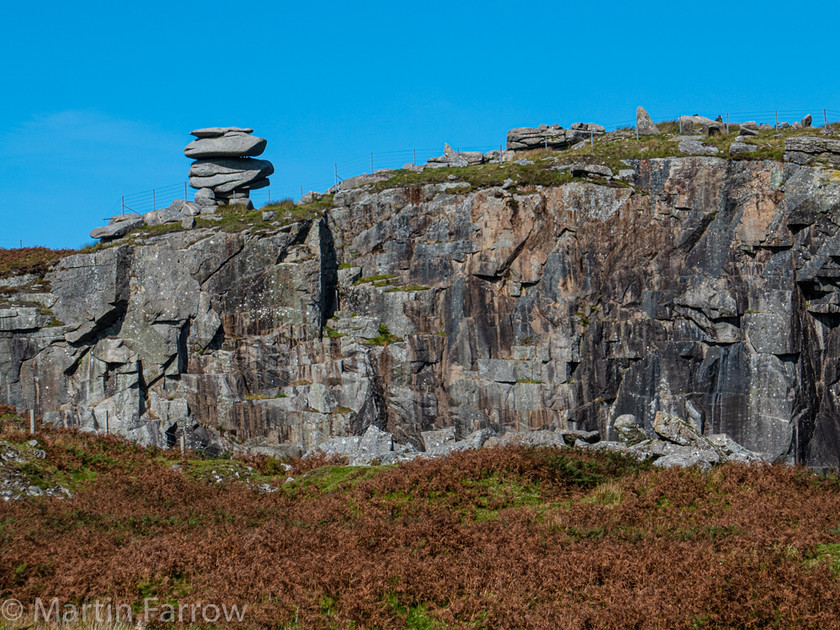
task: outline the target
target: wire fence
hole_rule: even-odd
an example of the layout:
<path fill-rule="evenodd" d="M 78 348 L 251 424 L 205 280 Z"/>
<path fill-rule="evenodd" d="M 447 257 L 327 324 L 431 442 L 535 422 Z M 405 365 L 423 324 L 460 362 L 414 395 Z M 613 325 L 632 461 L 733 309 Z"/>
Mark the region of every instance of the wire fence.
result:
<path fill-rule="evenodd" d="M 323 192 L 340 182 L 351 177 L 381 169 L 396 169 L 408 164 L 425 164 L 429 159 L 443 154 L 443 146 L 435 148 L 418 148 L 371 152 L 332 163 L 330 171 L 325 167 L 319 178 L 297 184 L 287 181 L 270 187 L 251 191 L 250 198 L 256 207 L 286 199 L 298 200 L 308 191 Z M 131 212 L 142 214 L 157 209 L 165 208 L 177 199 L 191 200 L 195 192 L 186 181 L 175 183 L 121 196 L 111 207 L 103 212 L 103 219 L 119 214 Z M 792 124 L 810 113 L 813 117 L 813 126 L 818 127 L 827 126 L 840 119 L 840 110 L 818 109 L 760 110 L 711 113 L 708 117 L 713 118 L 719 115 L 727 124 L 737 124 L 752 120 L 760 124 L 768 124 L 779 127 L 786 122 Z M 456 152 L 478 151 L 483 152 L 506 149 L 506 140 L 498 144 L 471 146 L 452 146 Z M 599 123 L 609 131 L 626 128 L 635 128 L 635 118 Z M 25 243 L 19 239 L 0 237 L 0 248 L 24 247 Z M 672 115 L 656 115 L 658 121 L 677 121 L 684 112 Z"/>

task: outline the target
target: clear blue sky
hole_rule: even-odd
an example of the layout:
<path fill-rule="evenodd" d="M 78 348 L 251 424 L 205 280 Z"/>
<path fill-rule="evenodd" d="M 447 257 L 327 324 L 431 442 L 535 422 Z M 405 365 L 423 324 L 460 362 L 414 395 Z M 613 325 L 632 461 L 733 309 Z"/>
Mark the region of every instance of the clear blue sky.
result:
<path fill-rule="evenodd" d="M 836 2 L 517 2 L 242 2 L 7 2 L 0 46 L 4 67 L 0 138 L 0 247 L 35 245 L 76 247 L 89 242 L 88 232 L 116 209 L 123 194 L 148 211 L 152 198 L 135 195 L 157 187 L 165 199 L 182 188 L 190 162 L 182 154 L 192 128 L 217 125 L 251 126 L 269 142 L 264 157 L 275 163 L 271 198 L 298 197 L 300 188 L 322 190 L 332 184 L 334 162 L 343 178 L 369 170 L 372 151 L 376 167 L 401 165 L 418 148 L 418 158 L 441 153 L 444 141 L 458 147 L 498 147 L 510 127 L 548 123 L 599 122 L 613 126 L 633 123 L 636 105 L 643 104 L 655 119 L 673 118 L 682 113 L 768 112 L 764 119 L 772 122 L 772 110 L 814 112 L 839 107 L 836 62 Z"/>

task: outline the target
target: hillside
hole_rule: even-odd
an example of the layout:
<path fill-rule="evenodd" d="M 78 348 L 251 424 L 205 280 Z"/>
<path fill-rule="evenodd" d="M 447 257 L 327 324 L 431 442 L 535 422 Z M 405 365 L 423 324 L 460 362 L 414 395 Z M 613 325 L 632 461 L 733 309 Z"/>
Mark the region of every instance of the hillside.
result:
<path fill-rule="evenodd" d="M 659 135 L 636 138 L 629 129 L 603 133 L 597 125 L 513 131 L 517 147 L 543 133 L 547 149 L 509 151 L 474 155 L 448 150 L 437 162 L 355 177 L 324 193 L 256 210 L 234 205 L 167 224 L 166 209 L 118 231 L 98 245 L 22 275 L 9 265 L 0 289 L 0 402 L 35 411 L 39 419 L 58 425 L 121 434 L 143 444 L 295 456 L 358 438 L 372 428 L 393 435 L 392 457 L 426 450 L 426 433 L 452 427 L 460 440 L 484 432 L 596 432 L 602 441 L 617 440 L 616 420 L 625 417 L 654 439 L 657 418 L 677 418 L 705 437 L 724 435 L 768 461 L 802 462 L 819 471 L 840 468 L 840 430 L 836 382 L 838 308 L 837 271 L 840 149 L 830 130 L 730 128 L 730 134 L 680 136 L 676 123 L 668 123 Z"/>
<path fill-rule="evenodd" d="M 61 496 L 32 496 L 0 502 L 0 580 L 0 597 L 29 602 L 60 597 L 61 607 L 99 602 L 113 611 L 122 603 L 142 618 L 148 605 L 152 624 L 167 628 L 165 604 L 239 606 L 245 627 L 300 628 L 721 628 L 829 628 L 839 619 L 840 485 L 836 477 L 819 477 L 800 467 L 726 464 L 704 474 L 695 468 L 662 470 L 609 453 L 586 453 L 573 449 L 525 448 L 486 449 L 394 466 L 348 467 L 321 460 L 278 460 L 266 457 L 209 460 L 196 454 L 140 447 L 120 439 L 55 428 L 28 435 L 7 418 L 0 435 L 2 480 L 16 477 L 43 491 L 62 485 Z"/>

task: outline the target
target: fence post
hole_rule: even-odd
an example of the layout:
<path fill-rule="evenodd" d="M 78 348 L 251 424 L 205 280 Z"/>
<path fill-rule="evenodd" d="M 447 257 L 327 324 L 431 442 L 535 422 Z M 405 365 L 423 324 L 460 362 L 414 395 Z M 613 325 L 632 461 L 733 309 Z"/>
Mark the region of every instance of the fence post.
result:
<path fill-rule="evenodd" d="M 726 130 L 727 136 L 730 132 L 729 127 L 729 114 L 727 111 L 726 116 Z"/>
<path fill-rule="evenodd" d="M 594 147 L 594 133 L 592 129 L 590 129 L 590 143 L 591 147 Z M 636 130 L 637 136 L 637 141 L 638 139 L 638 129 Z"/>
<path fill-rule="evenodd" d="M 34 434 L 35 432 L 35 414 L 34 409 L 30 409 L 30 434 Z"/>
<path fill-rule="evenodd" d="M 370 155 L 370 172 L 372 175 L 374 171 L 373 162 L 373 152 L 371 152 Z"/>
<path fill-rule="evenodd" d="M 181 436 L 180 437 L 180 450 L 182 455 L 185 453 L 186 449 L 186 434 L 182 432 Z"/>
<path fill-rule="evenodd" d="M 105 410 L 105 434 L 108 435 L 109 433 L 109 414 L 107 410 Z"/>
<path fill-rule="evenodd" d="M 413 156 L 412 165 L 416 165 L 416 149 L 413 149 Z"/>
<path fill-rule="evenodd" d="M 188 185 L 186 181 L 184 184 L 184 200 L 187 201 L 188 201 L 188 192 L 187 187 Z"/>
<path fill-rule="evenodd" d="M 121 197 L 121 198 L 121 214 L 123 214 L 124 216 L 125 210 L 124 196 Z"/>
<path fill-rule="evenodd" d="M 337 187 L 338 180 L 337 171 L 337 163 L 334 163 L 334 182 Z"/>
<path fill-rule="evenodd" d="M 152 189 L 153 197 L 153 206 L 152 211 L 156 210 L 156 194 L 155 189 Z"/>
<path fill-rule="evenodd" d="M 499 160 L 500 166 L 503 162 L 503 148 L 502 150 L 503 145 L 501 143 L 499 146 L 499 153 L 500 153 L 499 158 L 500 162 Z"/>
<path fill-rule="evenodd" d="M 303 196 L 303 187 L 304 186 L 300 185 L 300 195 L 302 199 Z"/>
<path fill-rule="evenodd" d="M 829 127 L 827 119 L 827 112 L 825 108 L 824 111 L 824 125 L 827 129 Z"/>
<path fill-rule="evenodd" d="M 779 127 L 778 120 L 778 110 L 776 110 L 775 113 L 775 129 L 778 130 L 778 125 Z"/>
<path fill-rule="evenodd" d="M 268 204 L 271 204 L 270 188 L 267 189 L 268 197 Z"/>

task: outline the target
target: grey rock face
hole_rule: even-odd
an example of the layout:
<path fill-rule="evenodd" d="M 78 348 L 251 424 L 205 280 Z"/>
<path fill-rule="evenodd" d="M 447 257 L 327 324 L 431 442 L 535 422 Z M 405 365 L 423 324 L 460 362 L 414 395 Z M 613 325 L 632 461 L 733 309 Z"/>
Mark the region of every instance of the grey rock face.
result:
<path fill-rule="evenodd" d="M 143 215 L 143 219 L 146 225 L 153 226 L 171 223 L 180 223 L 186 216 L 177 210 L 169 208 L 155 210 L 147 213 Z"/>
<path fill-rule="evenodd" d="M 456 441 L 456 431 L 454 426 L 434 431 L 425 431 L 421 433 L 422 438 L 425 450 L 429 451 L 448 444 L 454 444 Z"/>
<path fill-rule="evenodd" d="M 337 404 L 335 399 L 327 387 L 319 383 L 315 383 L 310 388 L 308 396 L 308 401 L 309 407 L 318 412 L 328 414 L 333 412 L 336 408 Z"/>
<path fill-rule="evenodd" d="M 480 164 L 484 162 L 484 154 L 480 152 L 461 152 L 455 151 L 448 143 L 444 145 L 444 156 L 430 158 L 428 161 L 430 165 L 440 165 L 458 167 L 462 167 L 476 164 Z"/>
<path fill-rule="evenodd" d="M 193 159 L 201 159 L 225 157 L 253 157 L 261 155 L 264 151 L 267 143 L 265 139 L 239 132 L 228 132 L 221 136 L 200 138 L 188 144 L 184 151 L 186 157 Z"/>
<path fill-rule="evenodd" d="M 593 177 L 612 178 L 613 174 L 611 169 L 607 166 L 595 164 L 575 164 L 571 166 L 570 173 L 575 177 Z"/>
<path fill-rule="evenodd" d="M 600 134 L 606 132 L 606 128 L 602 125 L 595 123 L 587 123 L 579 122 L 571 124 L 571 130 L 580 131 L 587 133 L 587 134 L 591 132 L 596 134 Z"/>
<path fill-rule="evenodd" d="M 248 134 L 253 133 L 254 129 L 252 128 L 226 127 L 210 127 L 191 131 L 190 134 L 198 138 L 209 138 L 220 137 L 229 133 L 239 133 Z"/>
<path fill-rule="evenodd" d="M 725 124 L 719 121 L 715 121 L 705 117 L 697 115 L 691 116 L 680 116 L 679 120 L 681 133 L 685 135 L 700 134 L 706 135 L 721 134 L 725 134 Z"/>
<path fill-rule="evenodd" d="M 636 418 L 631 414 L 623 414 L 615 419 L 613 426 L 618 436 L 619 441 L 626 446 L 632 446 L 648 439 L 647 435 L 639 424 Z"/>
<path fill-rule="evenodd" d="M 95 239 L 112 240 L 123 236 L 135 229 L 145 224 L 143 216 L 132 214 L 134 215 L 126 215 L 122 220 L 114 221 L 115 217 L 109 225 L 96 228 L 90 232 L 90 237 Z"/>
<path fill-rule="evenodd" d="M 731 155 L 754 153 L 758 150 L 758 146 L 751 144 L 743 142 L 733 142 L 730 146 L 729 151 Z"/>
<path fill-rule="evenodd" d="M 237 189 L 252 186 L 257 182 L 266 178 L 274 172 L 273 165 L 268 161 L 249 158 L 221 158 L 210 160 L 201 160 L 194 162 L 189 171 L 189 186 L 198 189 L 208 188 L 212 189 L 217 197 L 221 193 L 230 193 Z"/>
<path fill-rule="evenodd" d="M 823 164 L 836 168 L 840 167 L 840 140 L 816 137 L 796 137 L 786 139 L 784 159 L 797 164 Z"/>
<path fill-rule="evenodd" d="M 639 135 L 659 135 L 660 131 L 659 130 L 646 110 L 642 106 L 638 106 L 636 114 L 636 129 Z"/>
<path fill-rule="evenodd" d="M 694 140 L 681 140 L 678 145 L 678 150 L 682 153 L 696 155 L 716 155 L 719 153 L 719 149 L 714 146 L 705 144 L 700 141 Z"/>
<path fill-rule="evenodd" d="M 653 430 L 661 437 L 666 440 L 673 443 L 686 446 L 692 446 L 697 445 L 698 437 L 697 431 L 680 418 L 672 414 L 660 411 L 656 413 L 652 426 Z"/>
<path fill-rule="evenodd" d="M 807 128 L 812 126 L 812 115 L 809 114 L 802 118 L 800 122 L 801 127 L 803 128 Z"/>
<path fill-rule="evenodd" d="M 192 444 L 232 449 L 256 446 L 301 453 L 333 440 L 358 440 L 372 425 L 392 435 L 393 462 L 424 446 L 424 433 L 454 426 L 455 435 L 492 443 L 513 432 L 539 431 L 530 441 L 580 447 L 617 449 L 641 457 L 687 456 L 659 434 L 673 417 L 679 430 L 671 436 L 711 462 L 734 458 L 801 461 L 821 470 L 840 467 L 840 400 L 837 395 L 840 335 L 837 253 L 840 249 L 840 188 L 827 169 L 785 162 L 682 157 L 628 162 L 633 188 L 576 180 L 561 186 L 467 189 L 459 182 L 377 190 L 365 186 L 338 191 L 323 219 L 249 233 L 228 234 L 202 228 L 61 259 L 36 293 L 23 286 L 0 316 L 0 397 L 58 423 L 99 431 L 106 425 L 136 440 L 166 445 L 171 436 L 186 435 Z M 583 431 L 618 438 L 614 419 L 630 414 L 647 438 L 633 446 L 604 442 L 587 447 Z M 322 385 L 336 404 L 309 395 Z M 52 316 L 42 315 L 34 304 L 51 304 Z M 466 439 L 434 447 L 452 452 Z"/>

